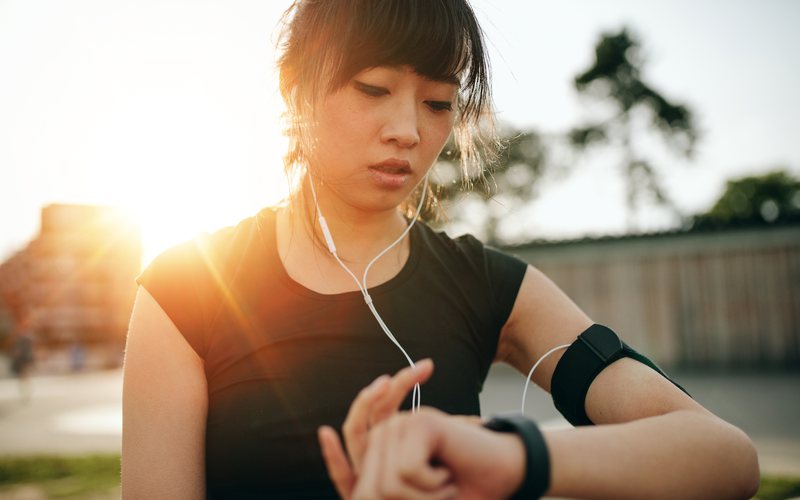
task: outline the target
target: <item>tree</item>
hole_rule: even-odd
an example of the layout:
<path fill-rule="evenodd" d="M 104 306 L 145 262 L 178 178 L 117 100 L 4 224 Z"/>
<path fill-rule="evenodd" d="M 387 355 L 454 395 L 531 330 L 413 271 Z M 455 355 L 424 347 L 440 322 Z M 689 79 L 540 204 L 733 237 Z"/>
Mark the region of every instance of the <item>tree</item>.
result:
<path fill-rule="evenodd" d="M 501 135 L 506 146 L 495 169 L 477 174 L 468 186 L 458 207 L 452 204 L 461 191 L 455 164 L 459 156 L 451 145 L 446 147 L 435 170 L 433 186 L 455 223 L 481 218 L 483 238 L 492 243 L 507 243 L 501 232 L 501 221 L 507 214 L 522 208 L 535 198 L 537 185 L 543 176 L 563 166 L 555 164 L 553 150 L 564 143 L 568 154 L 575 160 L 597 146 L 604 145 L 621 153 L 620 167 L 626 183 L 630 227 L 637 207 L 649 195 L 660 204 L 677 210 L 661 184 L 657 167 L 640 152 L 636 140 L 646 130 L 655 129 L 673 153 L 688 158 L 692 154 L 697 138 L 691 112 L 686 106 L 671 102 L 642 79 L 643 58 L 640 53 L 640 42 L 624 27 L 618 33 L 602 34 L 595 48 L 595 62 L 574 78 L 576 90 L 607 109 L 602 119 L 581 124 L 564 133 L 546 139 L 534 130 L 521 131 L 511 130 Z"/>
<path fill-rule="evenodd" d="M 708 212 L 695 215 L 690 222 L 690 228 L 697 229 L 748 226 L 759 226 L 789 222 L 800 222 L 800 180 L 784 170 L 777 170 L 758 176 L 748 176 L 727 181 L 724 192 Z"/>
<path fill-rule="evenodd" d="M 648 194 L 659 204 L 672 208 L 676 212 L 675 206 L 661 184 L 659 173 L 655 165 L 638 150 L 636 138 L 649 128 L 657 131 L 673 153 L 685 158 L 691 157 L 697 139 L 697 135 L 691 111 L 684 105 L 671 102 L 642 78 L 644 59 L 641 54 L 641 43 L 626 27 L 617 32 L 603 34 L 595 48 L 595 61 L 589 68 L 575 77 L 574 84 L 579 93 L 612 105 L 606 117 L 574 128 L 568 132 L 569 142 L 576 152 L 586 151 L 593 146 L 603 144 L 617 149 L 621 155 L 620 164 L 626 183 L 629 228 L 633 226 L 633 218 L 638 207 Z M 650 127 L 642 126 L 642 119 L 649 119 Z"/>
<path fill-rule="evenodd" d="M 547 168 L 547 149 L 543 138 L 535 131 L 506 130 L 501 135 L 501 149 L 497 163 L 491 170 L 486 169 L 473 175 L 465 184 L 459 181 L 457 162 L 458 154 L 453 143 L 449 143 L 444 149 L 435 168 L 431 182 L 433 190 L 446 209 L 448 218 L 455 222 L 470 222 L 476 216 L 475 212 L 480 212 L 482 235 L 487 242 L 497 244 L 504 240 L 500 233 L 500 223 L 508 213 L 525 205 L 535 198 L 538 181 Z M 470 210 L 474 206 L 479 206 L 479 210 Z M 457 198 L 461 203 L 455 205 Z"/>

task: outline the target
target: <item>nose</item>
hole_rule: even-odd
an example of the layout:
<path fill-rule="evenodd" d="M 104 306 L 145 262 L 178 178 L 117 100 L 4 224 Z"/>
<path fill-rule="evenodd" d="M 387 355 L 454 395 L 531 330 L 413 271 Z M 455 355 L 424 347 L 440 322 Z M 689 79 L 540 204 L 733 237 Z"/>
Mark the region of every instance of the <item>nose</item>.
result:
<path fill-rule="evenodd" d="M 420 141 L 418 113 L 415 103 L 404 103 L 388 110 L 388 116 L 382 129 L 381 134 L 381 138 L 383 142 L 392 143 L 402 148 L 410 148 L 416 146 Z"/>

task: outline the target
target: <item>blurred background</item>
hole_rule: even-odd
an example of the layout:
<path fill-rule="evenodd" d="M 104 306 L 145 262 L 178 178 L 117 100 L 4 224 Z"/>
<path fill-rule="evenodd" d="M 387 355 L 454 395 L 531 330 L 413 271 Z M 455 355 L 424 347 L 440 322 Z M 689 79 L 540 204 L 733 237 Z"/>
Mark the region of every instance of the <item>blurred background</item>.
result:
<path fill-rule="evenodd" d="M 473 172 L 474 182 L 466 188 L 457 180 L 457 152 L 446 146 L 432 176 L 449 218 L 438 223 L 452 235 L 470 232 L 525 259 L 543 270 L 598 322 L 612 325 L 630 344 L 649 355 L 712 411 L 745 430 L 756 441 L 766 485 L 759 498 L 800 496 L 800 317 L 800 66 L 792 55 L 800 46 L 800 3 L 792 1 L 578 1 L 472 0 L 489 42 L 499 131 L 507 144 L 493 173 Z M 0 498 L 115 496 L 121 423 L 121 359 L 137 274 L 158 252 L 198 234 L 232 224 L 287 195 L 281 160 L 285 148 L 274 64 L 279 20 L 289 1 L 216 1 L 0 0 Z M 525 378 L 500 365 L 491 371 L 483 396 L 484 414 L 518 408 Z M 524 410 L 545 425 L 564 426 L 547 395 L 533 390 Z"/>

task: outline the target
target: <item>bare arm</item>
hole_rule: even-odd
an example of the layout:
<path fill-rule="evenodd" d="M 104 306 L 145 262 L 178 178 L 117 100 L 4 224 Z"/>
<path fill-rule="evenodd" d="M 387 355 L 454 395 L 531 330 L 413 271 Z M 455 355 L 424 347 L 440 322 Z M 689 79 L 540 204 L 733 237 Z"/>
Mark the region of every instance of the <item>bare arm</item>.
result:
<path fill-rule="evenodd" d="M 140 287 L 135 300 L 127 341 L 124 368 L 123 391 L 122 482 L 122 493 L 124 499 L 197 499 L 205 497 L 204 447 L 207 406 L 207 390 L 202 360 L 190 346 L 160 306 L 144 288 Z"/>
<path fill-rule="evenodd" d="M 712 498 L 742 498 L 751 496 L 758 487 L 759 472 L 755 448 L 744 433 L 711 413 L 649 367 L 625 357 L 606 368 L 593 382 L 586 397 L 586 413 L 597 426 L 546 432 L 545 437 L 550 451 L 552 478 L 548 495 L 589 498 Z M 539 357 L 552 347 L 573 342 L 578 334 L 591 325 L 591 320 L 545 276 L 533 267 L 529 267 L 510 317 L 501 334 L 498 359 L 506 361 L 525 374 Z M 551 354 L 537 369 L 533 380 L 548 392 L 553 371 L 564 350 Z"/>

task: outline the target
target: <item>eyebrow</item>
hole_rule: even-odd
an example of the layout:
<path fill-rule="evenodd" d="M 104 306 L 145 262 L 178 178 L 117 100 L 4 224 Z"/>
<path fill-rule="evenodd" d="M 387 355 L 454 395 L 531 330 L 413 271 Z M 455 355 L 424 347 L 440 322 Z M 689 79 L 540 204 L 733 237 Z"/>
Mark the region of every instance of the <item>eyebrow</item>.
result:
<path fill-rule="evenodd" d="M 453 76 L 449 76 L 451 77 L 446 77 L 442 79 L 433 79 L 434 81 L 446 83 L 453 84 L 459 87 L 461 86 L 460 80 L 457 77 Z"/>
<path fill-rule="evenodd" d="M 426 79 L 433 82 L 452 84 L 460 88 L 461 84 L 460 80 L 455 76 L 449 76 L 441 78 L 434 78 L 428 77 L 424 75 L 419 75 Z M 412 66 L 410 65 L 387 65 L 386 67 L 392 71 L 398 72 L 402 72 L 404 66 Z"/>

